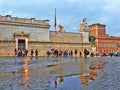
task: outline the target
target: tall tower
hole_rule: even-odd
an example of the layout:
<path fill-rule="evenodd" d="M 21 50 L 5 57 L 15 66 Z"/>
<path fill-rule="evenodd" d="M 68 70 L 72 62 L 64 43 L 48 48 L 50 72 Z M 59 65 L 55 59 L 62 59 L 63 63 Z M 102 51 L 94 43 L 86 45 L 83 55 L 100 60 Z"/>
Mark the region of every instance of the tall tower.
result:
<path fill-rule="evenodd" d="M 97 23 L 95 24 L 89 25 L 89 34 L 90 36 L 101 37 L 105 37 L 106 35 L 106 29 L 105 28 L 106 26 L 102 24 Z"/>
<path fill-rule="evenodd" d="M 95 24 L 89 25 L 89 36 L 93 36 L 96 37 L 95 44 L 96 44 L 96 48 L 95 46 L 94 49 L 92 47 L 93 51 L 101 51 L 100 48 L 100 44 L 102 39 L 100 38 L 103 38 L 107 36 L 106 33 L 106 29 L 105 28 L 106 26 L 102 24 L 96 23 Z M 102 42 L 102 44 L 103 44 L 103 43 Z"/>

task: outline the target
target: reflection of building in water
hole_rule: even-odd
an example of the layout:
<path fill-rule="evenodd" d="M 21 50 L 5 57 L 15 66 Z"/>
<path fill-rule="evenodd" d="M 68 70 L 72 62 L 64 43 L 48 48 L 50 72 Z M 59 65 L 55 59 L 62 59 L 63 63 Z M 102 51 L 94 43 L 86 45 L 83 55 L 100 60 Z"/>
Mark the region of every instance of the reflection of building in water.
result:
<path fill-rule="evenodd" d="M 30 80 L 29 74 L 29 72 L 30 74 L 28 65 L 29 59 L 27 58 L 24 59 L 23 72 L 23 80 L 24 88 L 26 89 L 29 85 L 29 78 Z"/>
<path fill-rule="evenodd" d="M 95 80 L 94 79 L 97 75 L 97 73 L 95 72 L 90 72 L 90 75 L 89 76 L 91 80 Z"/>
<path fill-rule="evenodd" d="M 89 76 L 89 59 L 87 58 L 83 58 L 82 61 L 80 68 L 81 66 L 81 72 L 84 73 L 84 76 Z"/>
<path fill-rule="evenodd" d="M 95 70 L 99 70 L 103 68 L 106 63 L 107 62 L 102 62 L 104 63 L 99 63 L 95 66 Z"/>
<path fill-rule="evenodd" d="M 88 85 L 89 76 L 85 76 L 84 73 L 80 73 L 80 76 L 81 84 L 84 86 Z"/>
<path fill-rule="evenodd" d="M 88 85 L 89 80 L 94 80 L 94 79 L 97 75 L 97 73 L 95 72 L 91 72 L 90 71 L 89 76 L 87 76 L 83 73 L 80 73 L 80 76 L 81 84 L 84 86 Z"/>
<path fill-rule="evenodd" d="M 88 85 L 88 81 L 90 80 L 94 80 L 94 79 L 97 75 L 97 73 L 93 71 L 91 73 L 90 70 L 90 60 L 89 62 L 88 58 L 84 58 L 82 61 L 81 70 L 82 70 L 80 74 L 81 85 L 82 84 L 84 86 Z M 95 63 L 95 67 L 98 67 L 100 65 L 96 65 Z M 97 62 L 97 61 L 96 60 L 96 62 Z"/>
<path fill-rule="evenodd" d="M 62 76 L 59 77 L 59 82 L 62 83 L 64 81 L 64 77 Z"/>
<path fill-rule="evenodd" d="M 89 61 L 85 61 L 88 59 L 83 59 L 82 63 L 82 67 L 81 67 L 82 69 L 82 73 L 80 73 L 81 84 L 84 86 L 88 85 L 88 81 L 90 80 L 94 80 L 95 78 L 98 74 L 97 75 L 96 70 L 99 70 L 103 68 L 106 63 L 107 62 L 101 62 L 98 60 L 94 61 L 96 62 L 91 62 L 92 64 L 91 66 Z M 90 71 L 91 68 L 92 71 Z"/>

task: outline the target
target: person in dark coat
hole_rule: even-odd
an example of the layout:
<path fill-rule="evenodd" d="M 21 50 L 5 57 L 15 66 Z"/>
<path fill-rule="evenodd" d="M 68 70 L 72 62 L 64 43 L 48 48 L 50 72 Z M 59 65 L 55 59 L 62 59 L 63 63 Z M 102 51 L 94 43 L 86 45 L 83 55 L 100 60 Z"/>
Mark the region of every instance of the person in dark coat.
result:
<path fill-rule="evenodd" d="M 84 52 L 84 57 L 88 57 L 86 56 L 89 55 L 89 52 L 85 47 Z"/>
<path fill-rule="evenodd" d="M 38 56 L 38 50 L 36 48 L 35 52 L 35 56 Z"/>

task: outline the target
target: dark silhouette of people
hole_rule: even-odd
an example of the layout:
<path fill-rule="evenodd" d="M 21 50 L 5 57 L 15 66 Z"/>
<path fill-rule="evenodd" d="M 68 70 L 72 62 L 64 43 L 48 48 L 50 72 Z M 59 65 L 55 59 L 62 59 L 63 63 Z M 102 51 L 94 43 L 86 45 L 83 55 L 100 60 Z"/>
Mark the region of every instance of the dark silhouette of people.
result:
<path fill-rule="evenodd" d="M 36 48 L 35 52 L 35 56 L 38 56 L 38 50 Z"/>
<path fill-rule="evenodd" d="M 82 57 L 82 52 L 79 52 L 80 57 Z"/>
<path fill-rule="evenodd" d="M 35 52 L 35 56 L 37 60 L 38 58 L 38 50 L 36 48 Z"/>
<path fill-rule="evenodd" d="M 71 49 L 70 54 L 70 56 L 73 57 L 73 51 Z"/>
<path fill-rule="evenodd" d="M 85 47 L 84 52 L 84 57 L 88 57 L 86 56 L 89 55 L 89 52 Z"/>
<path fill-rule="evenodd" d="M 77 56 L 77 50 L 75 48 L 75 52 L 74 53 L 76 58 Z"/>
<path fill-rule="evenodd" d="M 15 47 L 14 53 L 14 57 L 16 57 L 18 53 L 17 49 Z"/>
<path fill-rule="evenodd" d="M 56 89 L 57 87 L 57 81 L 56 80 L 54 81 L 55 87 Z"/>
<path fill-rule="evenodd" d="M 34 52 L 32 48 L 30 54 L 31 55 L 31 59 L 33 59 L 33 56 Z"/>
<path fill-rule="evenodd" d="M 92 52 L 90 56 L 93 57 L 94 57 L 94 53 Z"/>

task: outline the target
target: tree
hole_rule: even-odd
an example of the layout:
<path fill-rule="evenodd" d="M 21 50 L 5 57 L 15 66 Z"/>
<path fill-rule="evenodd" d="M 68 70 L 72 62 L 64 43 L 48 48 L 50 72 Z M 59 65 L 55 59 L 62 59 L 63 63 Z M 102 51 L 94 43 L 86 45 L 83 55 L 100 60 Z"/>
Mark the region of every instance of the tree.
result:
<path fill-rule="evenodd" d="M 90 44 L 92 47 L 96 46 L 95 39 L 96 41 L 96 37 L 94 36 L 89 36 L 89 40 Z"/>
<path fill-rule="evenodd" d="M 90 42 L 94 42 L 96 39 L 96 37 L 94 36 L 89 36 L 89 40 Z"/>

